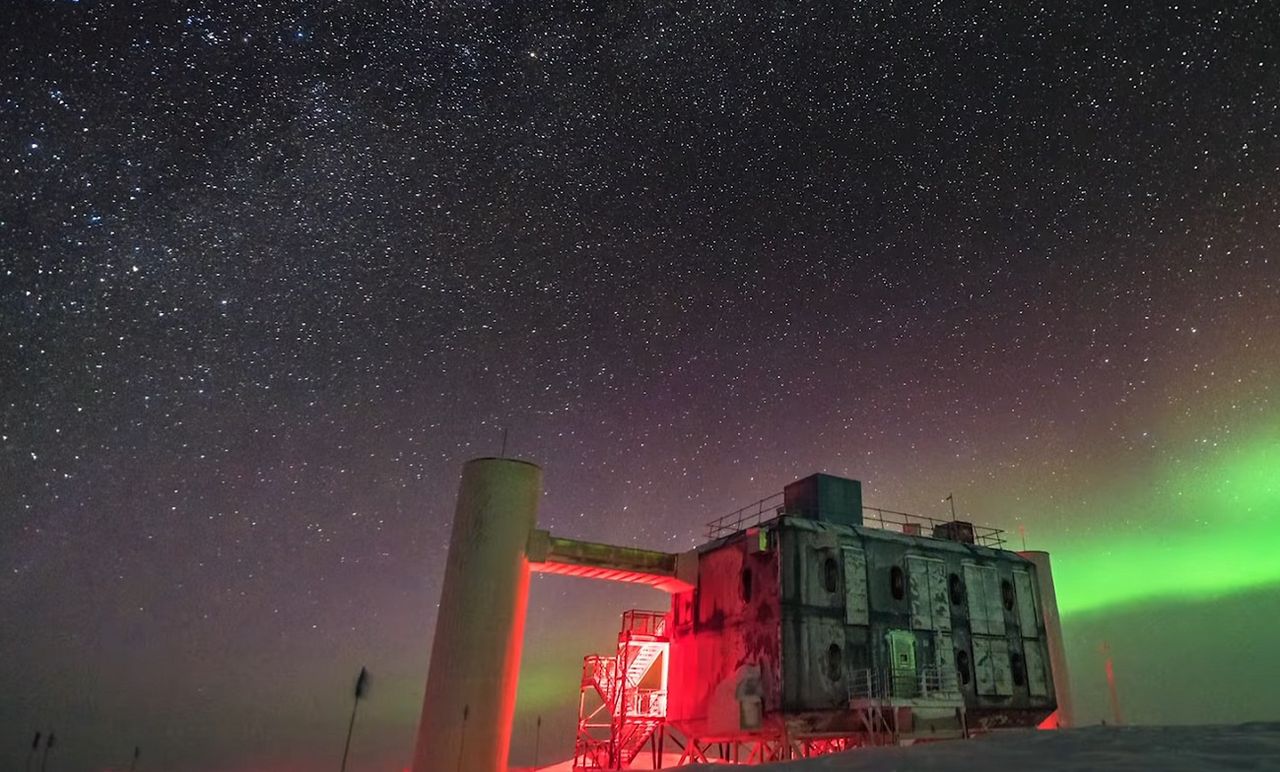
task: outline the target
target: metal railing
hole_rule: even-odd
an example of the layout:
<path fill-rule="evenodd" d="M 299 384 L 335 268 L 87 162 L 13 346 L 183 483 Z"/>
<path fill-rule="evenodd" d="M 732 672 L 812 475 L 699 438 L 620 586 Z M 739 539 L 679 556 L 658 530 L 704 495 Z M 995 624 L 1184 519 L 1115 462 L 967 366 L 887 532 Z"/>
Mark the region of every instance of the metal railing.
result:
<path fill-rule="evenodd" d="M 736 534 L 788 513 L 783 505 L 783 493 L 778 493 L 755 502 L 709 522 L 705 525 L 708 540 Z M 936 528 L 954 521 L 876 507 L 864 507 L 862 512 L 864 525 L 915 536 L 933 537 Z M 1006 541 L 1003 529 L 973 525 L 975 544 L 1003 550 Z"/>
<path fill-rule="evenodd" d="M 637 689 L 626 692 L 625 701 L 624 715 L 631 718 L 644 718 L 648 717 L 659 718 L 665 717 L 667 704 L 667 691 L 662 689 Z"/>
<path fill-rule="evenodd" d="M 876 700 L 905 699 L 940 699 L 957 700 L 961 698 L 956 671 L 952 668 L 928 666 L 914 671 L 907 670 L 861 669 L 851 672 L 849 680 L 849 699 Z"/>
<path fill-rule="evenodd" d="M 863 507 L 863 524 L 910 535 L 933 537 L 936 527 L 946 525 L 954 521 L 874 507 Z M 1005 542 L 1004 530 L 991 527 L 973 525 L 974 540 L 977 544 L 1003 550 Z"/>
<path fill-rule="evenodd" d="M 706 524 L 708 539 L 714 539 L 740 532 L 782 514 L 783 493 L 777 493 L 722 516 Z"/>
<path fill-rule="evenodd" d="M 582 686 L 595 686 L 603 698 L 607 701 L 611 695 L 613 682 L 617 674 L 618 664 L 616 655 L 588 655 L 584 658 Z"/>
<path fill-rule="evenodd" d="M 640 635 L 662 637 L 666 636 L 666 612 L 634 609 L 626 611 L 623 615 L 621 631 L 623 635 Z"/>

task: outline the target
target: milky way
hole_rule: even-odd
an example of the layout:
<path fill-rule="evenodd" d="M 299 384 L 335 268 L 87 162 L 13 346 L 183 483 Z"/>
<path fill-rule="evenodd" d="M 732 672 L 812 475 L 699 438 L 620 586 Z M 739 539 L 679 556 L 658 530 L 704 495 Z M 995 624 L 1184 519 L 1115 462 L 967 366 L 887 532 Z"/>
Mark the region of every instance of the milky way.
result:
<path fill-rule="evenodd" d="M 7 11 L 0 121 L 0 767 L 18 768 L 34 730 L 57 730 L 59 771 L 126 765 L 135 744 L 152 770 L 306 770 L 337 765 L 354 674 L 365 664 L 375 676 L 353 747 L 357 770 L 396 769 L 407 761 L 420 702 L 458 471 L 468 457 L 506 452 L 543 464 L 548 486 L 540 521 L 563 535 L 671 550 L 695 545 L 703 522 L 818 470 L 864 479 L 869 503 L 937 515 L 952 492 L 963 515 L 1053 551 L 1078 681 L 1093 679 L 1098 636 L 1111 636 L 1133 719 L 1157 722 L 1278 718 L 1275 616 L 1257 612 L 1280 595 L 1280 138 L 1280 13 L 1269 1 L 1128 10 L 1113 4 L 765 2 L 30 2 Z M 569 752 L 581 655 L 608 648 L 622 609 L 665 602 L 652 592 L 545 577 L 535 580 L 513 759 L 530 763 L 538 715 L 542 760 Z M 1238 635 L 1241 657 L 1221 662 L 1212 700 L 1186 674 L 1214 643 L 1195 628 Z M 1151 650 L 1138 642 L 1162 608 L 1194 629 Z"/>

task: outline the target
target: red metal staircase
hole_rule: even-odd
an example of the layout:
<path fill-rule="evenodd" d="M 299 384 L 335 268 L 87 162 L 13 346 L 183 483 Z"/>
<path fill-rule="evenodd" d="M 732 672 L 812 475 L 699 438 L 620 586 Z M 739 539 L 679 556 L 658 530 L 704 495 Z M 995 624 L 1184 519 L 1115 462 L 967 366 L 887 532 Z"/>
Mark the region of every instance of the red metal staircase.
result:
<path fill-rule="evenodd" d="M 581 686 L 579 722 L 575 747 L 574 770 L 626 770 L 647 745 L 655 752 L 655 762 L 660 754 L 660 730 L 666 715 L 668 637 L 666 630 L 667 621 L 665 612 L 633 610 L 624 613 L 616 655 L 592 655 L 585 658 Z"/>

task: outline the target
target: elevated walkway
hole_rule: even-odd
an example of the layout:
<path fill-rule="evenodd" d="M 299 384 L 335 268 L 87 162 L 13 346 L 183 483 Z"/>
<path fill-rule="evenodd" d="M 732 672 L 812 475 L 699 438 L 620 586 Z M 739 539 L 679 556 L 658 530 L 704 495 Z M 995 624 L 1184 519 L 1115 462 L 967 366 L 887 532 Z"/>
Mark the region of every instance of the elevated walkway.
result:
<path fill-rule="evenodd" d="M 553 536 L 548 530 L 533 530 L 526 552 L 533 571 L 595 579 L 647 585 L 668 593 L 674 593 L 692 590 L 696 579 L 697 561 L 693 554 L 670 553 L 577 540 Z"/>

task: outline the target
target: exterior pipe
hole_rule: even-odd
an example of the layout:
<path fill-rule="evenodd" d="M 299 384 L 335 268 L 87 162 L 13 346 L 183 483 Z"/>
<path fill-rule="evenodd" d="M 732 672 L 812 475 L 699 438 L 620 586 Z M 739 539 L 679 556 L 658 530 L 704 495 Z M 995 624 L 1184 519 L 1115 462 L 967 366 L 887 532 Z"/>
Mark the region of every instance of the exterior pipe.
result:
<path fill-rule="evenodd" d="M 536 523 L 537 508 L 542 491 L 541 468 L 531 463 L 507 458 L 479 458 L 464 464 L 457 502 L 412 769 L 417 772 L 506 772 L 531 571 L 525 550 Z"/>

